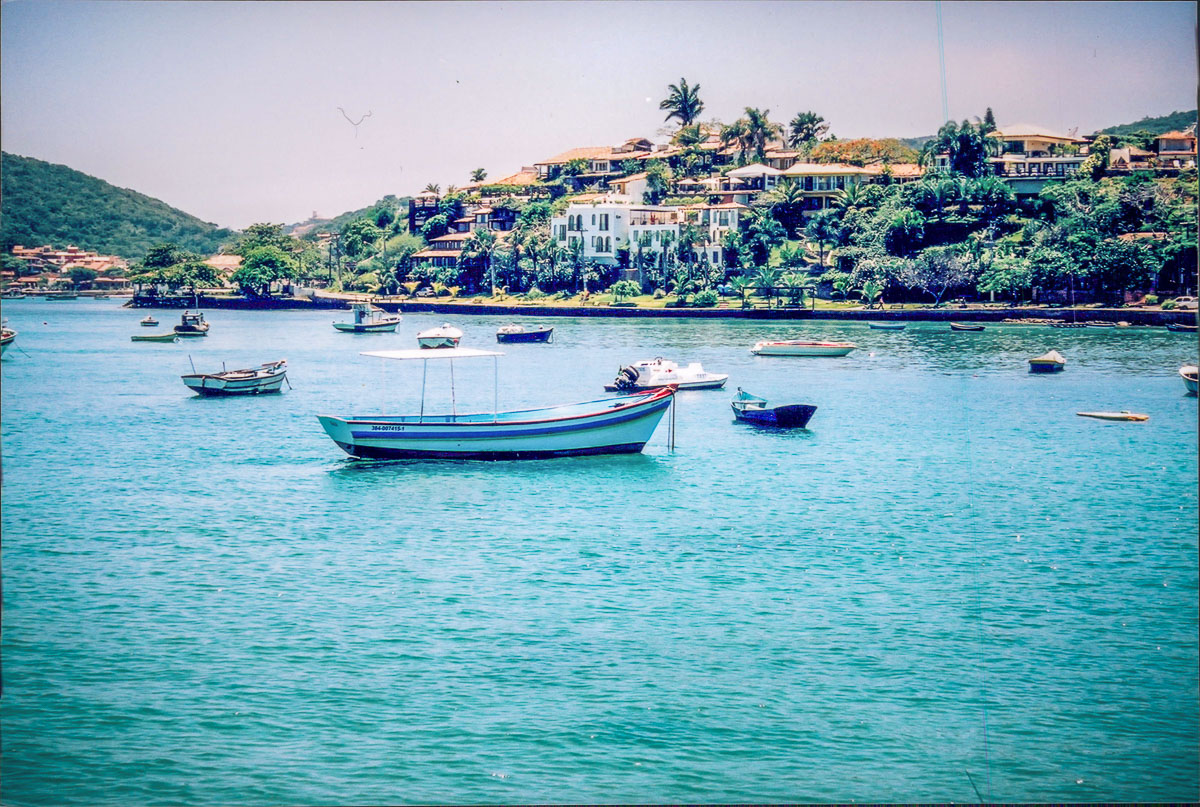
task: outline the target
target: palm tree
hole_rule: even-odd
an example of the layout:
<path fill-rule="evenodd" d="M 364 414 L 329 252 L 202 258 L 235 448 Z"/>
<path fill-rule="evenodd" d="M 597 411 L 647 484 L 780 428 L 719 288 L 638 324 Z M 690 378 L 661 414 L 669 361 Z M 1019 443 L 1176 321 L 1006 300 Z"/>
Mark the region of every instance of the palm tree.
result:
<path fill-rule="evenodd" d="M 470 175 L 471 181 L 476 183 L 483 182 L 487 175 L 487 171 L 483 168 L 477 168 L 472 171 Z"/>
<path fill-rule="evenodd" d="M 747 127 L 745 119 L 739 119 L 730 124 L 723 125 L 719 133 L 719 137 L 721 145 L 726 148 L 732 145 L 737 145 L 742 154 L 739 154 L 739 162 L 742 161 L 744 154 L 748 147 L 747 142 Z"/>
<path fill-rule="evenodd" d="M 767 266 L 760 266 L 753 280 L 753 285 L 758 289 L 761 294 L 767 298 L 768 306 L 772 301 L 775 294 L 775 290 L 779 283 L 781 273 L 779 269 Z"/>
<path fill-rule="evenodd" d="M 788 145 L 793 148 L 799 148 L 818 139 L 827 132 L 829 127 L 822 117 L 811 111 L 796 114 L 790 123 L 790 129 L 787 141 Z"/>
<path fill-rule="evenodd" d="M 773 138 L 783 134 L 783 126 L 769 121 L 769 110 L 760 110 L 755 108 L 745 107 L 746 138 L 755 155 L 757 162 L 765 161 L 765 152 L 767 143 Z"/>
<path fill-rule="evenodd" d="M 702 111 L 704 106 L 698 95 L 700 84 L 689 86 L 685 78 L 681 78 L 679 85 L 672 84 L 668 86 L 669 93 L 667 98 L 660 102 L 659 110 L 669 110 L 665 120 L 678 119 L 682 126 L 691 126 Z"/>
<path fill-rule="evenodd" d="M 436 195 L 440 193 L 440 186 L 434 183 L 430 183 L 424 188 L 424 192 L 428 192 Z"/>
<path fill-rule="evenodd" d="M 836 243 L 838 236 L 838 226 L 835 214 L 831 211 L 821 211 L 808 222 L 805 229 L 805 235 L 811 241 L 816 242 L 818 248 L 819 262 L 820 267 L 824 270 L 824 260 L 826 249 L 826 245 Z"/>
<path fill-rule="evenodd" d="M 738 276 L 730 279 L 730 285 L 739 296 L 742 309 L 746 308 L 748 304 L 748 294 L 754 288 L 753 281 L 744 276 Z"/>
<path fill-rule="evenodd" d="M 700 144 L 706 139 L 706 135 L 702 132 L 699 124 L 683 125 L 672 137 L 672 142 L 682 148 L 686 148 Z"/>
<path fill-rule="evenodd" d="M 853 183 L 840 190 L 834 200 L 834 205 L 838 210 L 845 211 L 858 207 L 865 206 L 866 202 L 864 193 L 861 185 L 857 183 Z"/>
<path fill-rule="evenodd" d="M 885 307 L 882 300 L 883 286 L 873 279 L 866 281 L 860 289 L 858 289 L 867 308 L 871 309 L 877 301 L 881 310 Z"/>
<path fill-rule="evenodd" d="M 473 231 L 470 239 L 464 244 L 463 253 L 465 257 L 479 260 L 482 264 L 483 274 L 488 277 L 490 293 L 495 294 L 495 276 L 492 258 L 498 246 L 497 236 L 488 228 L 480 228 Z"/>

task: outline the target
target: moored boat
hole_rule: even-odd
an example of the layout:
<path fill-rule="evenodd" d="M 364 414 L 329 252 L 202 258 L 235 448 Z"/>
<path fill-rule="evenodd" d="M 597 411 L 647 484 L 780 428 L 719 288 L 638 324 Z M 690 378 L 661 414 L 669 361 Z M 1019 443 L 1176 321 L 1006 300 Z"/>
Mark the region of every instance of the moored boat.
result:
<path fill-rule="evenodd" d="M 1193 333 L 1197 332 L 1197 325 L 1180 323 L 1170 323 L 1166 325 L 1167 330 L 1172 332 Z"/>
<path fill-rule="evenodd" d="M 767 400 L 750 394 L 738 387 L 738 395 L 731 403 L 734 415 L 737 420 L 757 425 L 771 426 L 785 428 L 805 428 L 818 407 L 811 405 L 786 405 L 774 407 L 767 407 Z"/>
<path fill-rule="evenodd" d="M 45 295 L 45 299 L 55 301 L 78 299 L 79 295 L 74 292 L 55 292 Z"/>
<path fill-rule="evenodd" d="M 1028 360 L 1030 372 L 1035 373 L 1049 373 L 1061 371 L 1065 368 L 1066 359 L 1055 350 L 1051 350 L 1046 353 L 1034 358 Z"/>
<path fill-rule="evenodd" d="M 951 330 L 963 332 L 979 332 L 985 330 L 985 326 L 971 323 L 961 323 L 951 322 L 949 325 Z"/>
<path fill-rule="evenodd" d="M 6 324 L 0 327 L 0 354 L 6 351 L 15 341 L 18 332 L 10 328 Z"/>
<path fill-rule="evenodd" d="M 206 336 L 210 326 L 200 311 L 193 312 L 185 310 L 181 316 L 181 321 L 179 325 L 174 326 L 175 333 L 181 336 L 188 337 L 193 337 Z"/>
<path fill-rule="evenodd" d="M 461 330 L 448 324 L 440 326 L 417 333 L 417 340 L 420 348 L 450 348 L 457 347 L 463 334 Z"/>
<path fill-rule="evenodd" d="M 281 392 L 282 385 L 286 379 L 286 359 L 265 364 L 255 368 L 227 371 L 210 374 L 194 374 L 182 376 L 183 383 L 202 396 L 222 396 L 276 393 Z"/>
<path fill-rule="evenodd" d="M 1184 382 L 1188 393 L 1192 395 L 1196 395 L 1198 391 L 1198 374 L 1200 370 L 1197 365 L 1186 365 L 1181 367 L 1178 371 Z"/>
<path fill-rule="evenodd" d="M 131 341 L 138 342 L 176 342 L 179 338 L 179 334 L 172 332 L 152 333 L 135 335 L 131 336 Z"/>
<path fill-rule="evenodd" d="M 867 322 L 869 329 L 882 330 L 890 330 L 895 331 L 904 330 L 907 325 L 904 323 L 883 323 Z"/>
<path fill-rule="evenodd" d="M 845 356 L 858 346 L 848 342 L 789 340 L 781 341 L 762 341 L 755 344 L 751 349 L 751 354 L 767 356 L 833 357 Z"/>
<path fill-rule="evenodd" d="M 397 314 L 391 314 L 369 303 L 354 303 L 351 307 L 353 314 L 353 322 L 334 322 L 333 327 L 342 332 L 361 333 L 394 332 L 403 318 Z"/>
<path fill-rule="evenodd" d="M 652 360 L 644 360 L 621 368 L 612 384 L 605 385 L 604 390 L 609 391 L 638 392 L 669 386 L 673 386 L 680 390 L 714 389 L 723 387 L 728 378 L 727 374 L 710 373 L 705 371 L 700 363 L 694 362 L 682 367 L 675 362 L 659 358 Z"/>
<path fill-rule="evenodd" d="M 24 299 L 28 296 L 23 292 L 16 289 L 11 289 L 0 294 L 0 299 Z"/>
<path fill-rule="evenodd" d="M 150 327 L 158 326 L 159 322 L 152 316 L 148 315 L 139 321 L 141 326 Z"/>
<path fill-rule="evenodd" d="M 529 328 L 516 324 L 509 324 L 499 328 L 496 335 L 498 343 L 543 343 L 550 342 L 552 338 L 553 327 L 546 326 L 534 328 Z"/>
<path fill-rule="evenodd" d="M 1103 411 L 1091 412 L 1077 412 L 1077 416 L 1113 421 L 1148 421 L 1149 415 L 1131 412 L 1127 410 L 1117 412 L 1107 412 Z"/>
<path fill-rule="evenodd" d="M 1074 322 L 1057 322 L 1051 323 L 1050 327 L 1062 329 L 1075 329 L 1088 327 L 1086 323 Z"/>
<path fill-rule="evenodd" d="M 419 414 L 352 416 L 318 415 L 319 422 L 334 442 L 352 457 L 379 459 L 414 458 L 483 459 L 525 459 L 594 454 L 636 453 L 642 450 L 673 400 L 674 388 L 668 387 L 643 394 L 523 410 L 459 414 L 452 408 L 450 413 L 425 414 L 424 373 Z M 398 360 L 417 360 L 498 357 L 501 353 L 465 348 L 445 348 L 438 350 L 387 351 L 366 352 L 362 355 Z"/>
<path fill-rule="evenodd" d="M 1094 320 L 1092 321 L 1087 321 L 1084 323 L 1087 327 L 1102 328 L 1108 328 L 1117 327 L 1115 322 Z"/>

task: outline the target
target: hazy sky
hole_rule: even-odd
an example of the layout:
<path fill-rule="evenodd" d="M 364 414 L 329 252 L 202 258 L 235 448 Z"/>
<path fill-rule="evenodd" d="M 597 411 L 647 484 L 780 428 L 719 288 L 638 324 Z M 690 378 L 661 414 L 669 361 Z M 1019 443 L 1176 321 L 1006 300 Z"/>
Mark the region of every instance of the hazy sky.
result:
<path fill-rule="evenodd" d="M 11 0 L 0 5 L 0 137 L 5 151 L 59 163 L 152 196 L 208 221 L 238 229 L 256 221 L 289 223 L 366 206 L 384 195 L 418 193 L 427 183 L 464 184 L 477 166 L 496 179 L 575 146 L 615 144 L 635 135 L 661 140 L 658 103 L 681 76 L 700 84 L 705 119 L 733 120 L 747 105 L 768 109 L 780 123 L 809 108 L 823 115 L 839 138 L 930 135 L 944 120 L 935 2 L 593 2 L 389 3 L 64 2 Z M 991 105 L 1000 124 L 1029 123 L 1082 132 L 1197 106 L 1196 6 L 1190 2 L 945 2 L 941 5 L 949 117 L 979 117 Z"/>

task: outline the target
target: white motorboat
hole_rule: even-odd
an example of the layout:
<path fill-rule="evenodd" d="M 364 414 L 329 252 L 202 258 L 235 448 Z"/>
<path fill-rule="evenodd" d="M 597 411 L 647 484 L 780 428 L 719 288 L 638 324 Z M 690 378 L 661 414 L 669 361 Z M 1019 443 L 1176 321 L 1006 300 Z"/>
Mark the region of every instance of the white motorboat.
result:
<path fill-rule="evenodd" d="M 1197 365 L 1186 365 L 1181 367 L 1178 372 L 1184 381 L 1188 393 L 1195 396 L 1198 392 L 1198 374 L 1200 370 Z"/>
<path fill-rule="evenodd" d="M 417 333 L 417 340 L 420 348 L 450 348 L 457 347 L 463 334 L 461 330 L 448 324 L 440 326 Z"/>
<path fill-rule="evenodd" d="M 723 387 L 728 378 L 728 374 L 707 373 L 697 361 L 682 367 L 675 362 L 659 358 L 644 360 L 621 368 L 612 384 L 605 385 L 604 390 L 625 392 L 642 391 L 670 386 L 683 390 L 714 389 Z"/>
<path fill-rule="evenodd" d="M 846 342 L 791 340 L 783 341 L 764 341 L 756 343 L 750 352 L 756 355 L 771 356 L 836 357 L 845 356 L 855 349 L 857 345 Z"/>
<path fill-rule="evenodd" d="M 286 360 L 280 360 L 262 365 L 256 368 L 226 371 L 210 374 L 195 374 L 182 376 L 183 383 L 202 396 L 222 396 L 273 393 L 281 392 L 281 387 L 286 379 Z"/>
<path fill-rule="evenodd" d="M 1065 367 L 1066 361 L 1064 357 L 1055 350 L 1051 350 L 1046 353 L 1037 357 L 1028 360 L 1031 373 L 1049 373 L 1062 371 Z"/>
<path fill-rule="evenodd" d="M 640 453 L 674 398 L 674 390 L 669 387 L 635 395 L 517 411 L 500 411 L 458 414 L 454 409 L 453 376 L 451 372 L 451 413 L 427 414 L 425 410 L 425 376 L 423 372 L 420 410 L 417 414 L 352 416 L 318 415 L 319 422 L 334 442 L 352 457 L 379 459 L 414 458 L 477 459 L 524 459 L 579 455 Z M 430 359 L 498 357 L 501 353 L 465 348 L 445 348 L 438 350 L 374 351 L 362 355 L 399 360 L 422 360 L 427 368 Z"/>
<path fill-rule="evenodd" d="M 391 314 L 369 303 L 355 303 L 351 307 L 354 316 L 352 322 L 334 322 L 332 326 L 339 331 L 357 333 L 394 332 L 403 318 L 397 314 Z"/>
<path fill-rule="evenodd" d="M 186 337 L 195 337 L 206 336 L 209 330 L 210 324 L 204 319 L 204 315 L 199 311 L 193 312 L 185 310 L 182 315 L 180 324 L 175 326 L 174 330 L 178 335 Z"/>
<path fill-rule="evenodd" d="M 0 355 L 2 355 L 15 340 L 18 332 L 10 328 L 5 324 L 0 329 Z"/>

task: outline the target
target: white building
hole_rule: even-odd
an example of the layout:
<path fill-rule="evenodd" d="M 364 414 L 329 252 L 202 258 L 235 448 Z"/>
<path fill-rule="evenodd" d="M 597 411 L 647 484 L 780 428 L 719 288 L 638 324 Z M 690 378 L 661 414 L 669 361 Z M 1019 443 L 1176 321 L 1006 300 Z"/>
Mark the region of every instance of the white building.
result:
<path fill-rule="evenodd" d="M 617 266 L 616 251 L 628 238 L 631 206 L 627 198 L 614 196 L 601 196 L 589 201 L 570 203 L 564 215 L 553 217 L 550 222 L 552 238 L 561 246 L 572 246 L 577 241 L 582 242 L 582 258 L 604 265 Z"/>

